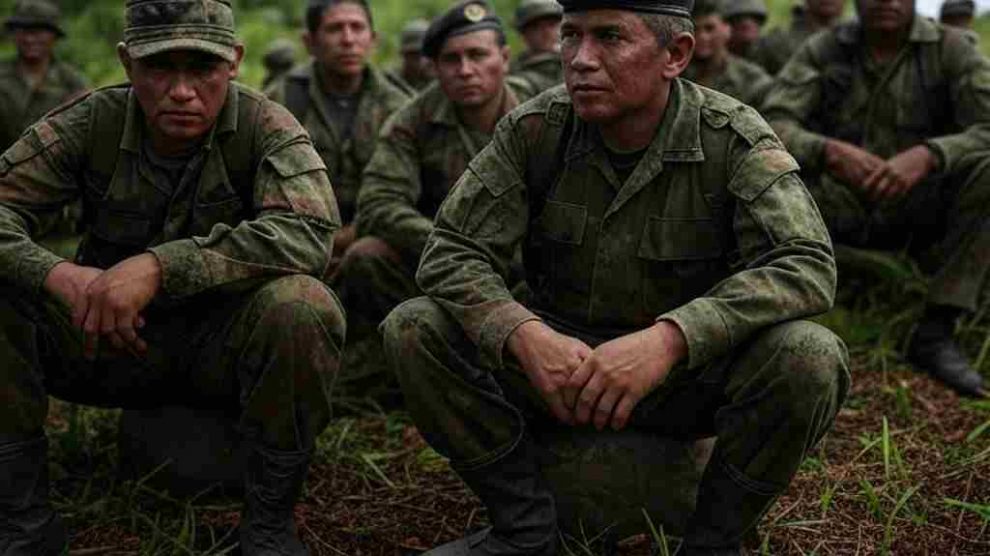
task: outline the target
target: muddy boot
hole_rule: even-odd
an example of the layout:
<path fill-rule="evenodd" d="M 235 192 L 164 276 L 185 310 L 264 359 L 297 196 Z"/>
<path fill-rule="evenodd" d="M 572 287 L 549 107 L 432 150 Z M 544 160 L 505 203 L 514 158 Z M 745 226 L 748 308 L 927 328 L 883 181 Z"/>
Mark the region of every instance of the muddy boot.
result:
<path fill-rule="evenodd" d="M 695 512 L 689 520 L 683 543 L 676 556 L 739 556 L 743 554 L 742 541 L 747 532 L 755 527 L 779 494 L 755 484 L 737 473 L 733 473 L 713 457 L 706 468 L 699 486 Z"/>
<path fill-rule="evenodd" d="M 460 476 L 485 505 L 492 527 L 427 552 L 424 556 L 555 556 L 558 539 L 554 499 L 539 469 L 531 439 L 525 435 L 516 448 L 496 462 L 469 470 L 457 470 Z"/>
<path fill-rule="evenodd" d="M 955 322 L 959 315 L 959 310 L 947 307 L 930 307 L 926 312 L 912 337 L 907 350 L 907 359 L 917 370 L 926 372 L 961 395 L 970 397 L 985 398 L 989 395 L 981 375 L 972 368 L 953 337 Z"/>
<path fill-rule="evenodd" d="M 47 455 L 48 445 L 46 437 L 41 436 L 25 441 L 0 443 L 0 556 L 44 556 L 61 554 L 66 547 L 67 534 L 63 523 L 50 504 L 48 496 L 48 468 Z"/>
<path fill-rule="evenodd" d="M 245 478 L 245 499 L 239 528 L 241 553 L 245 556 L 304 556 L 310 553 L 297 535 L 294 522 L 294 506 L 300 494 L 307 474 L 312 451 L 296 452 L 279 451 L 255 446 L 249 456 Z"/>

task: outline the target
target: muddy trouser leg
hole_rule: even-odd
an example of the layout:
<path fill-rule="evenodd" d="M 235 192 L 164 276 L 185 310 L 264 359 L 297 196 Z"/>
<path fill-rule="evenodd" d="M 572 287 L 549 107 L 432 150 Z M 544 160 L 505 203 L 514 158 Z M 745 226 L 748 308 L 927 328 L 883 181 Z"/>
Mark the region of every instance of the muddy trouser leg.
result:
<path fill-rule="evenodd" d="M 405 300 L 421 295 L 415 283 L 415 267 L 402 260 L 401 255 L 381 239 L 371 236 L 359 238 L 344 254 L 339 268 L 328 282 L 339 297 L 348 315 L 349 321 L 353 326 L 359 326 L 365 332 L 375 329 L 392 309 Z"/>

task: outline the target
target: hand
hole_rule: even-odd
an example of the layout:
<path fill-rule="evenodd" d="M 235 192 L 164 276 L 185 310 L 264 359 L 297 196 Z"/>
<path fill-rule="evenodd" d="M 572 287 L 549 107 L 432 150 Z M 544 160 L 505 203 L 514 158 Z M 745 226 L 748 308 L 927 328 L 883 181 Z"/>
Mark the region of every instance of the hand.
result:
<path fill-rule="evenodd" d="M 524 372 L 546 402 L 557 419 L 566 424 L 573 424 L 573 413 L 566 405 L 563 395 L 563 389 L 571 375 L 592 352 L 591 348 L 580 340 L 558 333 L 540 321 L 529 321 L 517 327 L 507 340 L 507 349 L 516 358 Z"/>
<path fill-rule="evenodd" d="M 152 254 L 146 253 L 126 259 L 104 272 L 90 283 L 86 291 L 87 303 L 85 313 L 77 318 L 74 314 L 73 325 L 82 328 L 85 335 L 84 354 L 89 360 L 96 356 L 98 339 L 101 335 L 108 337 L 116 349 L 129 351 L 137 355 L 145 354 L 148 345 L 136 333 L 145 325 L 141 313 L 160 290 L 162 269 L 158 259 Z"/>
<path fill-rule="evenodd" d="M 885 162 L 879 167 L 874 170 L 864 183 L 864 188 L 870 198 L 875 201 L 880 201 L 902 197 L 912 190 L 915 186 L 927 177 L 936 167 L 936 158 L 933 152 L 925 145 L 918 145 L 900 153 Z"/>
<path fill-rule="evenodd" d="M 354 243 L 357 234 L 356 227 L 353 223 L 342 227 L 333 235 L 333 256 L 337 258 L 341 257 L 346 250 Z"/>
<path fill-rule="evenodd" d="M 104 272 L 100 269 L 78 265 L 65 261 L 57 264 L 50 270 L 45 279 L 43 287 L 46 292 L 63 302 L 69 307 L 73 322 L 80 321 L 85 317 L 88 300 L 86 293 L 90 285 L 94 281 Z"/>
<path fill-rule="evenodd" d="M 679 327 L 668 321 L 661 321 L 650 328 L 610 341 L 598 347 L 571 376 L 566 387 L 567 397 L 574 408 L 575 418 L 579 424 L 585 424 L 592 420 L 596 429 L 601 430 L 611 422 L 612 429 L 619 430 L 624 428 L 635 406 L 665 380 L 673 366 L 687 355 L 686 341 Z"/>
<path fill-rule="evenodd" d="M 867 151 L 849 143 L 833 139 L 826 140 L 824 152 L 827 172 L 847 185 L 861 189 L 869 176 L 878 168 L 884 164 L 883 159 Z"/>

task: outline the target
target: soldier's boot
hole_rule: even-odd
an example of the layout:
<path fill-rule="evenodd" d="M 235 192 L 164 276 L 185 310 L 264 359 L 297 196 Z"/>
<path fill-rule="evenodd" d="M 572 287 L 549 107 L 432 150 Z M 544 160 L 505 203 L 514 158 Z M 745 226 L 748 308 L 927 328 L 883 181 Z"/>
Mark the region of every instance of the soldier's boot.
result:
<path fill-rule="evenodd" d="M 772 489 L 759 485 L 737 473 L 733 473 L 713 457 L 706 468 L 699 485 L 695 512 L 689 520 L 683 543 L 676 556 L 739 556 L 743 553 L 742 542 L 746 534 L 757 525 L 778 495 Z"/>
<path fill-rule="evenodd" d="M 907 351 L 907 359 L 914 367 L 923 372 L 927 372 L 936 379 L 945 384 L 963 396 L 976 397 L 990 397 L 982 377 L 971 365 L 954 338 L 955 321 L 959 315 L 959 311 L 948 307 L 931 307 L 926 312 L 911 338 Z"/>
<path fill-rule="evenodd" d="M 245 499 L 239 528 L 241 553 L 247 556 L 305 556 L 310 553 L 298 536 L 294 522 L 294 506 L 302 490 L 312 455 L 311 451 L 294 452 L 274 450 L 254 444 L 250 453 L 245 474 Z"/>
<path fill-rule="evenodd" d="M 43 435 L 32 439 L 0 443 L 0 555 L 11 556 L 44 556 L 61 554 L 66 547 L 67 533 L 64 524 L 49 502 L 48 487 L 47 440 Z"/>
<path fill-rule="evenodd" d="M 469 470 L 457 470 L 460 476 L 485 505 L 492 527 L 427 552 L 423 556 L 554 556 L 557 552 L 557 516 L 553 497 L 539 469 L 532 440 L 525 435 L 511 452 L 494 463 Z"/>

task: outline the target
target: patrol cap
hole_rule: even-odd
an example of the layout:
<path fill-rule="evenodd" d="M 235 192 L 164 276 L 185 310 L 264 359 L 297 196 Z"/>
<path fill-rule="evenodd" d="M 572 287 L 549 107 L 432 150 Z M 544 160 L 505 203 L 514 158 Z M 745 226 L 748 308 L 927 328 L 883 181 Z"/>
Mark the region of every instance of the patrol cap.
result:
<path fill-rule="evenodd" d="M 656 14 L 677 16 L 689 18 L 693 9 L 694 0 L 557 0 L 563 7 L 565 13 L 584 11 L 598 9 L 613 9 Z"/>
<path fill-rule="evenodd" d="M 696 0 L 692 12 L 692 17 L 697 18 L 712 15 L 722 15 L 723 11 L 723 2 L 719 0 Z"/>
<path fill-rule="evenodd" d="M 15 6 L 13 15 L 6 19 L 4 26 L 8 30 L 31 28 L 43 28 L 54 32 L 58 37 L 64 37 L 65 33 L 61 26 L 61 13 L 58 5 L 48 0 L 19 0 Z"/>
<path fill-rule="evenodd" d="M 284 38 L 280 38 L 271 42 L 268 47 L 263 58 L 263 63 L 265 67 L 270 69 L 289 68 L 295 63 L 295 55 L 296 51 L 294 41 Z"/>
<path fill-rule="evenodd" d="M 231 62 L 235 61 L 237 44 L 233 11 L 229 0 L 127 0 L 125 10 L 124 44 L 129 55 L 135 59 L 173 50 L 196 50 L 213 54 Z"/>
<path fill-rule="evenodd" d="M 482 0 L 462 0 L 450 8 L 443 14 L 434 19 L 427 30 L 424 38 L 422 51 L 424 55 L 430 58 L 435 58 L 440 52 L 447 39 L 453 37 L 465 34 L 488 29 L 495 30 L 504 35 L 501 21 L 488 4 Z"/>
<path fill-rule="evenodd" d="M 544 18 L 551 18 L 562 19 L 563 7 L 556 0 L 522 0 L 515 12 L 515 19 L 514 24 L 516 29 L 521 30 L 531 23 Z"/>
<path fill-rule="evenodd" d="M 742 16 L 752 16 L 757 18 L 761 23 L 766 21 L 768 14 L 767 8 L 764 0 L 728 0 L 722 11 L 722 15 L 727 19 Z"/>
<path fill-rule="evenodd" d="M 972 0 L 946 0 L 942 5 L 940 11 L 940 17 L 953 16 L 973 16 L 975 13 L 975 2 Z"/>
<path fill-rule="evenodd" d="M 402 53 L 422 52 L 423 41 L 430 24 L 426 19 L 414 19 L 406 24 L 401 31 L 400 41 L 401 45 L 400 49 Z"/>

